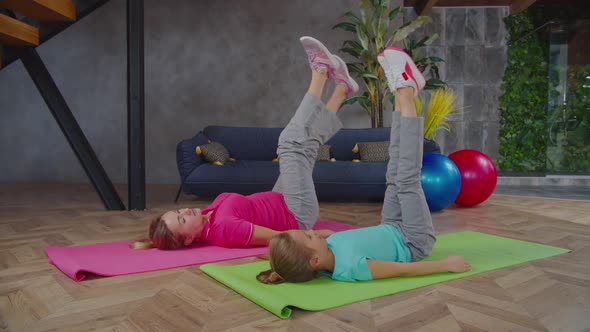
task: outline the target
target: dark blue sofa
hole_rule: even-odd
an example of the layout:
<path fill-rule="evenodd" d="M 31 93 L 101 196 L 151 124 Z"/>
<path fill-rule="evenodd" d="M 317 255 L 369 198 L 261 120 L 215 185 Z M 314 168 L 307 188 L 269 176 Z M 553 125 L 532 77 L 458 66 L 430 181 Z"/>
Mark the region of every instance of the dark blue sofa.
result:
<path fill-rule="evenodd" d="M 208 126 L 192 138 L 180 142 L 177 146 L 177 164 L 181 179 L 181 189 L 184 193 L 207 197 L 212 197 L 224 192 L 232 192 L 247 194 L 271 190 L 279 174 L 279 163 L 271 161 L 277 157 L 276 152 L 278 141 L 282 128 L 261 128 L 214 126 Z M 315 166 L 313 176 L 318 199 L 335 198 L 383 199 L 385 190 L 385 179 L 386 163 L 351 162 L 359 156 L 351 152 L 356 143 L 389 140 L 390 128 L 368 129 L 342 129 L 326 143 L 331 146 L 330 154 L 336 161 L 318 161 Z M 209 140 L 222 143 L 229 151 L 231 157 L 237 159 L 222 166 L 210 164 L 195 153 L 195 147 L 207 143 Z M 440 148 L 435 142 L 425 140 L 424 152 L 440 152 Z"/>

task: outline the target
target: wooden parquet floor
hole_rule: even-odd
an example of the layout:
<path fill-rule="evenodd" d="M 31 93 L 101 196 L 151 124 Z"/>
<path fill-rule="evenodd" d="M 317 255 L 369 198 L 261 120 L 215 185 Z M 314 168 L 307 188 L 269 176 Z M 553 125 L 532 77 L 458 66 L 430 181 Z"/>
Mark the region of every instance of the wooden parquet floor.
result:
<path fill-rule="evenodd" d="M 444 233 L 462 230 L 472 230 L 573 249 L 572 253 L 424 288 L 319 312 L 295 310 L 290 320 L 281 320 L 200 272 L 197 266 L 108 278 L 93 278 L 77 283 L 68 278 L 47 262 L 42 250 L 47 245 L 80 245 L 132 239 L 144 235 L 148 218 L 175 206 L 172 202 L 176 188 L 172 186 L 148 186 L 148 212 L 106 212 L 90 185 L 56 184 L 0 184 L 0 331 L 345 331 L 590 331 L 590 201 L 578 201 L 508 196 L 495 196 L 480 206 L 473 208 L 450 208 L 433 215 L 437 232 Z M 380 203 L 321 202 L 321 216 L 361 226 L 379 223 Z M 203 206 L 208 202 L 184 196 L 180 205 Z M 256 257 L 224 263 L 231 264 L 253 261 Z M 124 188 L 119 188 L 122 197 L 126 196 Z"/>

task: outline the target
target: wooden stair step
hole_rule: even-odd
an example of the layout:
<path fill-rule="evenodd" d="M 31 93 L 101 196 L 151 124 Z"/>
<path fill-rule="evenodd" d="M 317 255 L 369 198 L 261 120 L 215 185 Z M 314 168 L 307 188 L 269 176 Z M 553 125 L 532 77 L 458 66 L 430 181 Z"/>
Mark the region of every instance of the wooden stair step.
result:
<path fill-rule="evenodd" d="M 76 8 L 74 4 L 71 0 L 0 0 L 0 6 L 17 12 L 27 17 L 43 22 L 70 21 L 76 21 Z"/>
<path fill-rule="evenodd" d="M 0 44 L 7 46 L 37 46 L 39 43 L 39 32 L 37 28 L 25 23 L 2 14 L 0 14 Z"/>

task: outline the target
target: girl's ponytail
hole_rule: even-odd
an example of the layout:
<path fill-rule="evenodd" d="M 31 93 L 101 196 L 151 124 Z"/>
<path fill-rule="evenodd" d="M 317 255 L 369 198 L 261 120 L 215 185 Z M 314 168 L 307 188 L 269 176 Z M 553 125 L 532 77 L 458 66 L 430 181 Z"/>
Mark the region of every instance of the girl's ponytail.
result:
<path fill-rule="evenodd" d="M 299 244 L 290 236 L 288 232 L 283 232 L 273 237 L 269 244 L 269 251 L 270 265 L 271 269 L 262 272 L 257 275 L 257 280 L 266 284 L 278 284 L 286 281 L 291 282 L 304 282 L 313 279 L 317 274 L 313 267 L 308 263 L 314 253 L 313 249 L 307 247 Z"/>
<path fill-rule="evenodd" d="M 261 272 L 257 275 L 257 280 L 263 283 L 268 284 L 277 284 L 281 283 L 285 281 L 279 274 L 274 271 L 270 269 L 265 271 Z"/>
<path fill-rule="evenodd" d="M 129 246 L 131 249 L 142 250 L 154 248 L 155 246 L 152 240 L 145 238 L 147 239 L 137 240 L 132 242 Z"/>

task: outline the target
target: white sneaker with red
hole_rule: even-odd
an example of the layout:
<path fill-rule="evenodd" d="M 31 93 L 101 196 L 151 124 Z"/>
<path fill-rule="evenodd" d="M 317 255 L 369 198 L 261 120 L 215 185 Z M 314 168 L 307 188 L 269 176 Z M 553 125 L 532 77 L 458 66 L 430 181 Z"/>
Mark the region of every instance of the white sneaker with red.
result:
<path fill-rule="evenodd" d="M 300 40 L 308 56 L 308 61 L 312 70 L 317 71 L 325 71 L 330 73 L 334 70 L 337 65 L 333 60 L 332 55 L 324 45 L 318 40 L 308 36 L 302 36 Z"/>
<path fill-rule="evenodd" d="M 359 87 L 355 80 L 351 77 L 348 71 L 346 63 L 337 55 L 332 55 L 333 61 L 338 64 L 334 69 L 331 76 L 336 85 L 341 84 L 345 85 L 346 89 L 346 96 L 349 97 L 359 91 Z"/>
<path fill-rule="evenodd" d="M 423 75 L 410 56 L 401 49 L 394 47 L 387 47 L 384 52 L 384 57 L 387 62 L 389 69 L 389 75 L 385 74 L 389 82 L 390 88 L 397 89 L 404 87 L 413 87 L 415 96 L 424 88 L 426 81 Z"/>
<path fill-rule="evenodd" d="M 384 52 L 383 52 L 378 55 L 378 61 L 382 68 L 388 82 L 390 89 L 391 92 L 395 92 L 395 79 L 393 75 L 392 77 L 392 71 L 386 59 L 385 60 Z"/>

